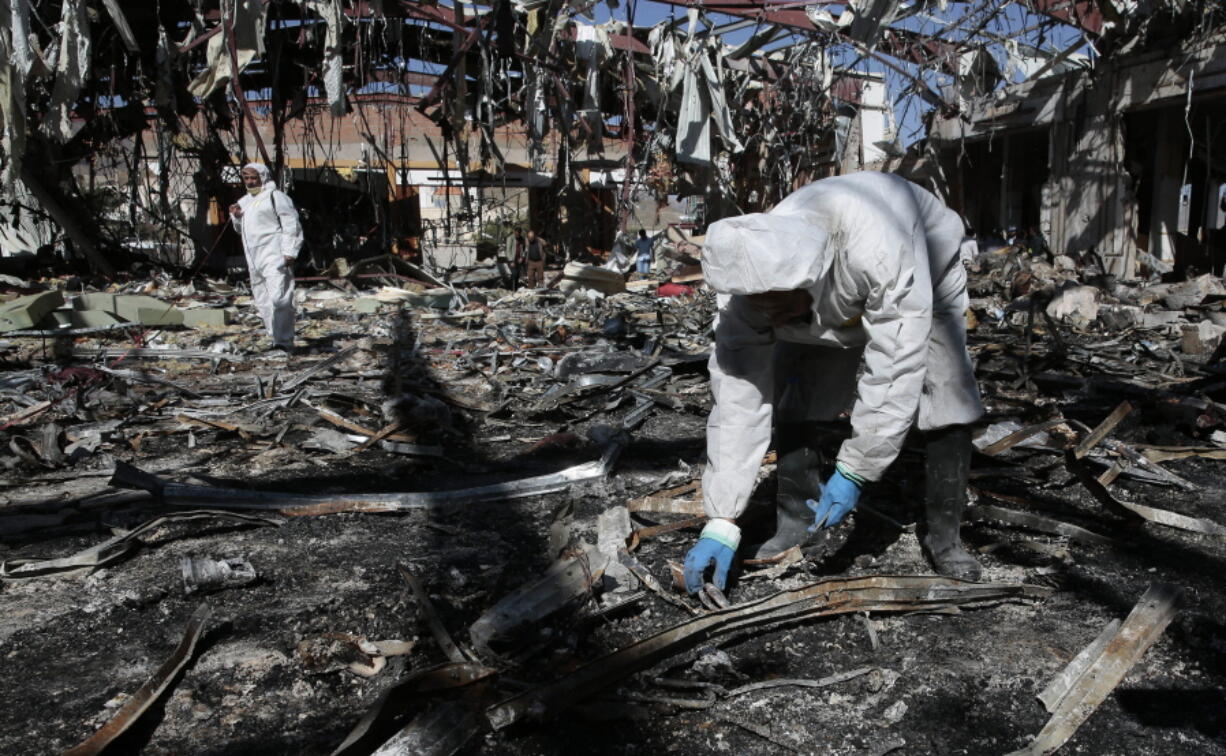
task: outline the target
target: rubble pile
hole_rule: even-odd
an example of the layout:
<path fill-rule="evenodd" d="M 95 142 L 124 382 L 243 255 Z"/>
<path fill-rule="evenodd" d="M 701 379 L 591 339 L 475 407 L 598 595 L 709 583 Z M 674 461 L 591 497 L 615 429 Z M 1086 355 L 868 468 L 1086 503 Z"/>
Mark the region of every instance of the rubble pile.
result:
<path fill-rule="evenodd" d="M 970 344 L 988 413 L 978 430 L 966 537 L 986 567 L 982 584 L 929 576 L 914 530 L 922 501 L 922 455 L 909 450 L 823 550 L 743 563 L 731 588 L 690 597 L 676 588 L 677 563 L 703 523 L 700 485 L 710 393 L 707 367 L 715 302 L 692 268 L 615 287 L 573 265 L 550 275 L 561 288 L 513 291 L 347 272 L 298 285 L 299 351 L 269 353 L 243 290 L 215 280 L 153 281 L 138 291 L 85 291 L 69 280 L 6 282 L 7 313 L 27 313 L 0 324 L 0 442 L 6 446 L 0 519 L 0 682 L 23 693 L 0 716 L 0 750 L 174 753 L 550 753 L 579 750 L 883 753 L 1048 753 L 1069 740 L 1105 753 L 1217 752 L 1226 748 L 1219 716 L 1226 595 L 1216 579 L 1226 554 L 1220 466 L 1226 454 L 1222 407 L 1226 287 L 1209 276 L 1175 284 L 1116 280 L 1086 261 L 1043 259 L 1007 246 L 971 260 Z M 748 535 L 769 533 L 774 486 L 770 456 L 744 525 Z M 187 313 L 206 309 L 227 315 L 189 325 Z M 80 312 L 110 312 L 116 323 L 85 323 Z M 151 298 L 127 317 L 131 296 Z"/>

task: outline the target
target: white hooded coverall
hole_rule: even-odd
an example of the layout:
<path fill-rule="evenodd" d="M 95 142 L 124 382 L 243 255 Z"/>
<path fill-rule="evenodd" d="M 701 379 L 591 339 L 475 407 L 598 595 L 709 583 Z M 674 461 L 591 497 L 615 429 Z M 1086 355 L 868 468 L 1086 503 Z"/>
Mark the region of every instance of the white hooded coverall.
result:
<path fill-rule="evenodd" d="M 296 209 L 289 196 L 278 190 L 266 166 L 252 162 L 243 168 L 258 171 L 263 187 L 259 194 L 243 196 L 238 202 L 243 214 L 231 218 L 235 228 L 241 235 L 250 276 L 254 303 L 275 347 L 291 347 L 294 340 L 294 281 L 291 263 L 287 264 L 285 258 L 296 258 L 303 243 L 303 235 Z"/>
<path fill-rule="evenodd" d="M 745 510 L 771 436 L 772 412 L 790 421 L 833 420 L 855 398 L 851 416 L 852 435 L 841 447 L 837 461 L 843 470 L 876 482 L 896 458 L 913 423 L 926 430 L 973 422 L 984 413 L 965 342 L 966 276 L 958 256 L 965 229 L 959 217 L 925 189 L 892 174 L 865 172 L 819 180 L 792 193 L 771 211 L 722 220 L 710 225 L 703 252 L 704 279 L 719 295 L 710 372 L 715 404 L 707 425 L 707 463 L 703 478 L 704 507 L 708 517 L 735 518 Z M 811 319 L 773 328 L 768 317 L 748 304 L 743 295 L 804 289 L 812 295 Z M 858 382 L 855 376 L 862 357 L 865 369 Z"/>

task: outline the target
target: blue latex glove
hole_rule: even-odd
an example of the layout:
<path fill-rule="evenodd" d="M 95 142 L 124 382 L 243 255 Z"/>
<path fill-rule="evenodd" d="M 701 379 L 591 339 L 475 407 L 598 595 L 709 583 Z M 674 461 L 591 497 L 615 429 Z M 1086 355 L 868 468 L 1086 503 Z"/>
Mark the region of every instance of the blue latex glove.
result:
<path fill-rule="evenodd" d="M 711 538 L 702 537 L 687 554 L 684 563 L 684 577 L 687 591 L 692 594 L 697 593 L 702 588 L 704 571 L 714 561 L 715 567 L 713 583 L 721 590 L 725 589 L 728 575 L 735 551 L 726 544 Z"/>
<path fill-rule="evenodd" d="M 861 494 L 860 484 L 845 475 L 837 467 L 834 473 L 823 487 L 820 502 L 806 501 L 807 506 L 815 512 L 815 523 L 807 529 L 812 533 L 822 527 L 830 527 L 838 524 L 857 504 Z"/>

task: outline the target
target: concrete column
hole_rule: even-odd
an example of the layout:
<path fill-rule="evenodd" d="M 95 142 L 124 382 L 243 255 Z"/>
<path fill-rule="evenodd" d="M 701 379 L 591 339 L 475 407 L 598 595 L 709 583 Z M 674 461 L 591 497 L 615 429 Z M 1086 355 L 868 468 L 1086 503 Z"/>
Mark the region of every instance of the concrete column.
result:
<path fill-rule="evenodd" d="M 1174 263 L 1175 257 L 1179 199 L 1183 162 L 1186 155 L 1186 138 L 1179 109 L 1173 107 L 1162 110 L 1158 115 L 1156 146 L 1153 165 L 1150 230 L 1150 253 L 1162 261 Z"/>
<path fill-rule="evenodd" d="M 847 174 L 860 170 L 863 166 L 862 144 L 863 140 L 863 124 L 861 112 L 858 108 L 853 117 L 845 139 L 844 147 L 840 162 L 840 173 Z"/>
<path fill-rule="evenodd" d="M 1068 151 L 1064 147 L 1067 142 L 1067 121 L 1054 121 L 1048 129 L 1048 160 L 1049 170 L 1047 179 L 1041 189 L 1040 226 L 1050 248 L 1056 254 L 1064 254 L 1067 246 L 1064 218 L 1064 184 L 1067 173 L 1067 163 Z"/>
<path fill-rule="evenodd" d="M 1010 202 L 1012 179 L 1010 168 L 1011 150 L 1011 138 L 1008 134 L 1004 134 L 999 137 L 1001 141 L 1001 175 L 998 214 L 1000 227 L 1006 232 L 1013 227 L 1010 216 Z"/>

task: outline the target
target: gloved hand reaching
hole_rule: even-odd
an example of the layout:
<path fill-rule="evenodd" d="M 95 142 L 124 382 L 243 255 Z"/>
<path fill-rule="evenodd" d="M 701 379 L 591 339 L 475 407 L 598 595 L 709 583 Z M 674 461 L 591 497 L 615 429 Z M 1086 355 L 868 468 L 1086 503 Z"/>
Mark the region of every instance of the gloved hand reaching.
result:
<path fill-rule="evenodd" d="M 698 541 L 685 556 L 684 573 L 686 588 L 689 593 L 696 593 L 702 588 L 704 573 L 712 562 L 715 566 L 713 581 L 717 588 L 721 590 L 725 589 L 729 572 L 735 552 L 740 542 L 740 529 L 730 520 L 712 519 L 705 526 Z"/>
<path fill-rule="evenodd" d="M 857 504 L 861 494 L 861 483 L 844 474 L 843 470 L 836 466 L 835 472 L 823 487 L 820 502 L 809 500 L 805 503 L 815 512 L 815 521 L 808 531 L 813 532 L 822 527 L 830 527 L 839 523 Z"/>

